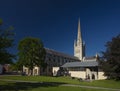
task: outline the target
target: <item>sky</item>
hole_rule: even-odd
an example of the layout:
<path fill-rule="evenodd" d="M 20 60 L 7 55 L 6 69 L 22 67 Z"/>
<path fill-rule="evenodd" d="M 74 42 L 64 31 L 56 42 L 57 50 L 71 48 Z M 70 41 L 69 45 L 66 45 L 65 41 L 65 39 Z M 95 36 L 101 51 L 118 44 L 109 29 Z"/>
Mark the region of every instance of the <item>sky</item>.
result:
<path fill-rule="evenodd" d="M 71 55 L 74 55 L 74 40 L 77 39 L 77 35 L 78 19 L 80 18 L 81 27 L 82 37 L 86 44 L 86 56 L 93 56 L 97 53 L 101 54 L 101 51 L 105 51 L 106 47 L 105 46 L 106 42 L 111 40 L 113 36 L 117 36 L 120 32 L 120 0 L 1 0 L 0 3 L 0 18 L 2 18 L 4 26 L 8 27 L 10 26 L 14 26 L 14 30 L 15 34 L 14 39 L 15 39 L 14 43 L 15 45 L 12 49 L 11 47 L 11 52 L 15 54 L 18 52 L 17 47 L 20 40 L 26 37 L 33 37 L 40 38 L 43 42 L 44 46 L 47 48 L 53 49 L 57 51 Z"/>

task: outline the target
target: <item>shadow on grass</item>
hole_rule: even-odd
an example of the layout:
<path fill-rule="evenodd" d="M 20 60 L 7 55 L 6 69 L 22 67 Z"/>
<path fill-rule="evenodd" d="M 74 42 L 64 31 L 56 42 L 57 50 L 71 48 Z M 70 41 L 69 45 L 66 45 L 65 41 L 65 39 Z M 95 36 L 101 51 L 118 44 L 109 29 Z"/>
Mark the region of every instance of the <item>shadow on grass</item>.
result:
<path fill-rule="evenodd" d="M 13 91 L 26 90 L 31 90 L 35 88 L 42 87 L 56 87 L 62 84 L 66 84 L 65 83 L 51 82 L 37 83 L 23 82 L 15 82 L 13 83 L 6 84 L 4 85 L 0 85 L 0 91 Z"/>

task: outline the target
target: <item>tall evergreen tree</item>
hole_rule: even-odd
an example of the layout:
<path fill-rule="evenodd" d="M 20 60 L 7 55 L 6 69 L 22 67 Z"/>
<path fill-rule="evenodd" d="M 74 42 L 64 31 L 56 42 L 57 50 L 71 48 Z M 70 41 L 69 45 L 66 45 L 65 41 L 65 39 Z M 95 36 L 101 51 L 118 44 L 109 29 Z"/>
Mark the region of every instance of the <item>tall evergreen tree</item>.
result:
<path fill-rule="evenodd" d="M 111 79 L 115 79 L 120 80 L 120 33 L 119 35 L 113 38 L 112 39 L 111 41 L 107 42 L 106 47 L 107 47 L 105 52 L 103 52 L 103 56 L 105 60 L 102 64 L 103 71 L 104 71 L 106 76 L 107 76 Z"/>
<path fill-rule="evenodd" d="M 19 56 L 19 64 L 21 64 L 21 67 L 23 65 L 29 68 L 30 70 L 30 75 L 34 74 L 32 73 L 34 66 L 38 66 L 39 67 L 44 65 L 45 54 L 45 50 L 43 44 L 40 39 L 36 38 L 28 37 L 26 38 L 25 38 L 19 42 L 18 48 L 19 52 L 18 54 Z"/>
<path fill-rule="evenodd" d="M 3 23 L 1 18 L 0 20 L 0 64 L 5 64 L 12 63 L 13 56 L 14 58 L 15 56 L 13 54 L 9 53 L 8 49 L 13 46 L 13 45 L 14 37 L 13 39 L 14 35 L 14 33 L 10 30 L 13 30 L 13 27 L 10 27 L 6 29 L 3 29 Z"/>

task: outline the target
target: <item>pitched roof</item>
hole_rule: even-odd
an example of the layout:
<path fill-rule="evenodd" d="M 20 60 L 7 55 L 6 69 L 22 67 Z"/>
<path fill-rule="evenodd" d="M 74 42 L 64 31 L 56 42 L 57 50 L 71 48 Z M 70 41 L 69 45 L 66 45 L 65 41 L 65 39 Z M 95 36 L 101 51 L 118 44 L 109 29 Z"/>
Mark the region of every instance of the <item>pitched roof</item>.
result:
<path fill-rule="evenodd" d="M 85 61 L 83 62 L 72 62 L 66 63 L 60 67 L 93 67 L 98 66 L 98 62 L 96 61 Z"/>
<path fill-rule="evenodd" d="M 92 56 L 88 57 L 84 57 L 83 60 L 96 60 L 96 57 L 95 56 Z"/>
<path fill-rule="evenodd" d="M 73 56 L 63 53 L 56 51 L 51 49 L 45 48 L 46 52 L 53 55 L 60 56 L 73 59 L 75 60 L 79 60 L 77 57 Z"/>

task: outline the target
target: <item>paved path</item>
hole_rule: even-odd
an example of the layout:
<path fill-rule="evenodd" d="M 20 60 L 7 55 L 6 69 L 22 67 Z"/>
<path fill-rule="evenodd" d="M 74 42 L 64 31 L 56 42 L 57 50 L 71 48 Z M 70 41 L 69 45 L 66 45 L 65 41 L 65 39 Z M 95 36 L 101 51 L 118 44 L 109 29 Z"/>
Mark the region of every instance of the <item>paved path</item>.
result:
<path fill-rule="evenodd" d="M 78 87 L 85 88 L 98 89 L 105 90 L 116 91 L 120 91 L 120 89 L 109 88 L 101 87 L 89 86 L 85 86 L 72 84 L 63 84 L 59 86 L 65 86 Z M 0 79 L 2 81 L 6 81 L 19 82 L 23 82 L 36 83 L 46 84 L 46 82 L 32 81 L 28 81 L 18 80 L 14 80 L 4 79 Z M 50 84 L 55 85 L 57 83 L 47 83 Z"/>

